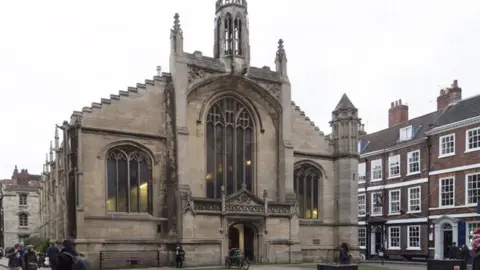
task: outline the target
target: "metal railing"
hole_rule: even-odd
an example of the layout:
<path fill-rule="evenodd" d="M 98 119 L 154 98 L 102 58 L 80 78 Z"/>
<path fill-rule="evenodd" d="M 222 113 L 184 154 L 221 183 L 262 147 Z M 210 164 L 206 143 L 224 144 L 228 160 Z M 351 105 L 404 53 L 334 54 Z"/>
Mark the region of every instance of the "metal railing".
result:
<path fill-rule="evenodd" d="M 160 267 L 160 251 L 157 250 L 153 251 L 137 251 L 100 251 L 100 270 L 109 269 L 118 269 L 139 268 Z"/>

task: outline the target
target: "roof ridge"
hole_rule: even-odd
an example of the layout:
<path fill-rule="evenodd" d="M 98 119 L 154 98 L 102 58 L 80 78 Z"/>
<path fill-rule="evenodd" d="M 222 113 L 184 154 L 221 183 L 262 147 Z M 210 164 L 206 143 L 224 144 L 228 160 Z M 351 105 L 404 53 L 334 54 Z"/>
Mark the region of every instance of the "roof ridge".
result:
<path fill-rule="evenodd" d="M 161 76 L 154 76 L 153 79 L 145 79 L 144 83 L 137 83 L 135 87 L 130 86 L 125 90 L 119 90 L 117 94 L 110 94 L 110 98 L 101 98 L 99 102 L 92 102 L 90 106 L 83 107 L 81 111 L 73 111 L 71 117 L 78 116 L 83 116 L 84 113 L 92 113 L 96 109 L 102 109 L 104 105 L 108 105 L 112 103 L 112 101 L 117 100 L 121 100 L 121 97 L 127 97 L 134 94 L 138 93 L 140 88 L 146 90 L 147 85 L 155 85 L 155 81 L 161 81 L 165 82 L 171 79 L 171 73 L 163 72 Z"/>
<path fill-rule="evenodd" d="M 318 135 L 323 136 L 325 136 L 324 132 L 320 130 L 320 128 L 309 118 L 303 110 L 301 110 L 300 106 L 296 105 L 297 104 L 293 101 L 291 101 L 291 105 L 295 107 L 295 111 L 298 111 L 301 117 L 302 116 L 303 116 L 305 121 L 309 123 L 309 125 L 313 127 L 314 131 L 318 133 Z"/>

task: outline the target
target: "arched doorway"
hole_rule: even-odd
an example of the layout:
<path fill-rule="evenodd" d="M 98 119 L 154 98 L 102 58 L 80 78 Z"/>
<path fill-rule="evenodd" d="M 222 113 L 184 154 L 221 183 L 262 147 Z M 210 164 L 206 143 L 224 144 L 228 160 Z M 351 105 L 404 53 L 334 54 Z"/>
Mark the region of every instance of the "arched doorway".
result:
<path fill-rule="evenodd" d="M 443 254 L 444 258 L 447 258 L 448 256 L 448 252 L 449 248 L 453 243 L 453 228 L 451 224 L 447 222 L 446 222 L 442 224 L 442 242 Z"/>
<path fill-rule="evenodd" d="M 258 239 L 257 238 L 258 233 L 257 232 L 257 228 L 252 224 L 247 222 L 245 223 L 235 223 L 229 227 L 228 234 L 229 243 L 228 244 L 229 250 L 233 248 L 238 248 L 242 250 L 249 261 L 255 261 L 257 257 L 257 252 L 256 248 Z"/>

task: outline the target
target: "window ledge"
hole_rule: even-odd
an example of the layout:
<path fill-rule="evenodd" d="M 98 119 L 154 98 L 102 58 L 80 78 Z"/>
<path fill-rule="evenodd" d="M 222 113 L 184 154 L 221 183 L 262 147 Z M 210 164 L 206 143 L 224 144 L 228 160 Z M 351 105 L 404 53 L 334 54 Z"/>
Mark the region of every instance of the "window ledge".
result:
<path fill-rule="evenodd" d="M 400 179 L 401 179 L 401 175 L 397 175 L 395 176 L 391 176 L 388 178 L 387 179 L 387 180 Z"/>
<path fill-rule="evenodd" d="M 388 250 L 401 250 L 401 248 L 399 247 L 389 247 Z"/>
<path fill-rule="evenodd" d="M 408 211 L 405 213 L 410 214 L 421 213 L 421 210 L 417 210 L 413 211 Z"/>
<path fill-rule="evenodd" d="M 393 212 L 395 213 L 391 213 L 387 214 L 390 216 L 394 216 L 402 214 L 399 212 Z"/>
<path fill-rule="evenodd" d="M 410 172 L 405 175 L 408 176 L 418 175 L 422 172 L 419 171 L 417 172 Z"/>
<path fill-rule="evenodd" d="M 372 214 L 369 216 L 375 216 L 376 217 L 384 215 L 381 213 L 377 213 L 379 214 Z"/>
<path fill-rule="evenodd" d="M 447 206 L 440 206 L 435 209 L 436 210 L 444 209 L 448 209 L 457 208 L 457 206 L 453 205 L 449 205 Z"/>
<path fill-rule="evenodd" d="M 448 153 L 450 154 L 440 155 L 439 154 L 438 158 L 445 158 L 455 156 L 455 153 Z"/>
<path fill-rule="evenodd" d="M 421 250 L 421 248 L 419 247 L 408 247 L 405 249 L 410 250 Z"/>
<path fill-rule="evenodd" d="M 383 181 L 383 179 L 381 178 L 379 179 L 373 179 L 369 181 L 371 182 L 376 182 Z"/>
<path fill-rule="evenodd" d="M 473 152 L 480 151 L 480 148 L 474 148 L 472 149 L 466 149 L 464 153 L 468 153 Z"/>
<path fill-rule="evenodd" d="M 358 181 L 358 184 L 365 184 L 367 182 L 363 180 L 362 181 Z"/>
<path fill-rule="evenodd" d="M 366 249 L 366 246 L 358 246 L 358 248 L 362 249 Z"/>
<path fill-rule="evenodd" d="M 475 207 L 478 205 L 474 203 L 473 204 L 469 203 L 470 204 L 465 204 L 466 207 Z"/>

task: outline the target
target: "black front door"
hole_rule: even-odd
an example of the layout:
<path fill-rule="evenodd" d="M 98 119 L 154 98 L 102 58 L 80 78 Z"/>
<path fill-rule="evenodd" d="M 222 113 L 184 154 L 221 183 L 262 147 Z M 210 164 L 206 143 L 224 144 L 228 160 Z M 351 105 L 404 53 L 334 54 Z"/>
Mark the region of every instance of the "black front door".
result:
<path fill-rule="evenodd" d="M 377 231 L 376 233 L 375 231 L 375 251 L 377 254 L 382 245 L 382 233 L 381 231 Z"/>
<path fill-rule="evenodd" d="M 229 250 L 233 248 L 239 248 L 239 233 L 238 229 L 232 226 L 232 227 L 229 228 L 228 237 L 229 235 Z"/>
<path fill-rule="evenodd" d="M 245 255 L 248 259 L 249 261 L 253 261 L 255 260 L 254 255 L 254 241 L 255 235 L 254 231 L 250 226 L 244 225 L 244 249 Z"/>
<path fill-rule="evenodd" d="M 448 257 L 448 253 L 449 249 L 451 246 L 453 242 L 453 233 L 450 229 L 449 231 L 444 231 L 443 234 L 443 252 L 444 258 Z"/>

